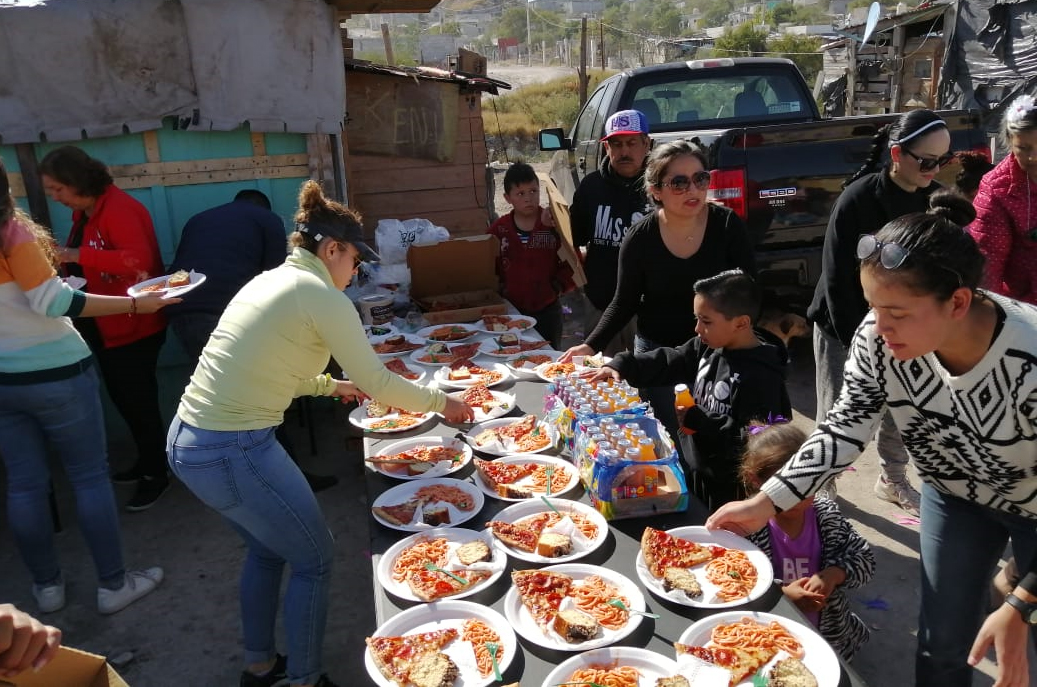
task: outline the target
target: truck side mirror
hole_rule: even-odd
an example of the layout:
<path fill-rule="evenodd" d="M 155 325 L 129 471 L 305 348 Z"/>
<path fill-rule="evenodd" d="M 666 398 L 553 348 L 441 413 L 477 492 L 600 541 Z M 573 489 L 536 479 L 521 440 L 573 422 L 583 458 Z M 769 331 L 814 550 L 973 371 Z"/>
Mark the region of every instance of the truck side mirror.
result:
<path fill-rule="evenodd" d="M 538 133 L 538 145 L 540 150 L 545 151 L 570 150 L 572 146 L 571 140 L 565 137 L 563 129 L 559 128 L 542 129 Z"/>

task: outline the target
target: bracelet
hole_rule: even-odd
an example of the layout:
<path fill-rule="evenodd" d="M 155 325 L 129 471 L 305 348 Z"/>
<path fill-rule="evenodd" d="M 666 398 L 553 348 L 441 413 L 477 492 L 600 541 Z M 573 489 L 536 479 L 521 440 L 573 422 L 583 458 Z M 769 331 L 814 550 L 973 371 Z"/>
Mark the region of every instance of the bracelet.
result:
<path fill-rule="evenodd" d="M 131 301 L 129 315 L 131 318 L 137 314 L 137 303 L 136 298 L 131 296 L 130 299 Z"/>

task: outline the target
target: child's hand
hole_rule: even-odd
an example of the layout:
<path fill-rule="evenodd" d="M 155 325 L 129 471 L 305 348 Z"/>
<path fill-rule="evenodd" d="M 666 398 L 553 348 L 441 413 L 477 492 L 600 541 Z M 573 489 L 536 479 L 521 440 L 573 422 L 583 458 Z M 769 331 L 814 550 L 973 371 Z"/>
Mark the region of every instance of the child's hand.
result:
<path fill-rule="evenodd" d="M 846 574 L 844 570 L 836 566 L 831 566 L 810 577 L 807 587 L 808 590 L 821 594 L 826 597 L 830 596 L 840 584 L 844 582 L 846 578 Z"/>
<path fill-rule="evenodd" d="M 580 376 L 592 383 L 594 383 L 610 379 L 617 381 L 623 379 L 618 370 L 607 367 L 603 367 L 591 372 L 585 372 Z"/>
<path fill-rule="evenodd" d="M 785 596 L 799 608 L 802 612 L 816 612 L 822 609 L 827 600 L 827 596 L 807 588 L 812 578 L 803 577 L 783 586 L 782 590 Z"/>

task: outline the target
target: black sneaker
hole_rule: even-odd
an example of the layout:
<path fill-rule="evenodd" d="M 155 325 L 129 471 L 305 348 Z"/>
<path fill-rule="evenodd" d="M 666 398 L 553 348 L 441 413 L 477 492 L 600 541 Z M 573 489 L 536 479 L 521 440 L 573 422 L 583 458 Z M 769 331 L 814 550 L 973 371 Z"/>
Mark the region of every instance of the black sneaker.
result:
<path fill-rule="evenodd" d="M 136 464 L 132 468 L 115 473 L 111 477 L 111 481 L 116 484 L 134 484 L 144 477 L 138 466 Z"/>
<path fill-rule="evenodd" d="M 164 476 L 160 478 L 142 477 L 137 484 L 137 488 L 133 496 L 126 504 L 126 510 L 130 512 L 139 512 L 149 509 L 162 495 L 169 488 L 170 484 L 169 479 Z"/>
<path fill-rule="evenodd" d="M 286 673 L 286 657 L 277 653 L 273 667 L 265 675 L 256 675 L 246 671 L 242 672 L 239 685 L 242 687 L 274 687 L 287 680 Z"/>

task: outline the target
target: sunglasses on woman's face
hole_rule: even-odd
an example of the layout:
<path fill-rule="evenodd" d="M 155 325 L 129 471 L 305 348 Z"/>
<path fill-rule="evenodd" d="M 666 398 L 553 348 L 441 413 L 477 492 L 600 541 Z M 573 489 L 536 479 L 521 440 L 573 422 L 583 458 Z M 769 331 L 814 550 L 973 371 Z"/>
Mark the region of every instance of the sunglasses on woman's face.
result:
<path fill-rule="evenodd" d="M 701 190 L 707 189 L 709 185 L 711 177 L 710 173 L 706 171 L 700 171 L 689 177 L 685 175 L 678 175 L 673 177 L 668 181 L 661 182 L 659 187 L 669 187 L 675 194 L 682 194 L 688 191 L 692 185 Z"/>
<path fill-rule="evenodd" d="M 955 159 L 956 153 L 949 152 L 936 158 L 923 157 L 916 154 L 906 148 L 902 148 L 902 151 L 917 161 L 920 171 L 925 172 L 933 171 L 935 169 L 945 166 Z"/>

